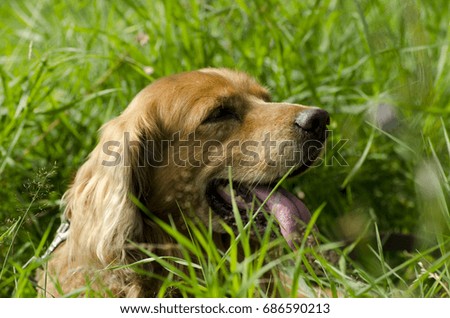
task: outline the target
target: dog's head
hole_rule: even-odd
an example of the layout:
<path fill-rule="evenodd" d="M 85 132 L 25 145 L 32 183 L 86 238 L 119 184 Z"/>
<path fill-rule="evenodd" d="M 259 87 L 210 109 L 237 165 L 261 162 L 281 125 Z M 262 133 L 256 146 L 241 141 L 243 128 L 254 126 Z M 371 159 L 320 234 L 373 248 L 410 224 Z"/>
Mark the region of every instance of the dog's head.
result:
<path fill-rule="evenodd" d="M 204 69 L 160 79 L 140 92 L 121 115 L 104 126 L 100 143 L 91 155 L 90 161 L 95 165 L 94 169 L 81 168 L 77 176 L 83 184 L 83 191 L 90 186 L 92 190 L 90 201 L 95 195 L 97 200 L 110 201 L 95 211 L 104 220 L 103 228 L 115 229 L 112 224 L 122 224 L 123 229 L 110 230 L 110 239 L 120 231 L 129 233 L 139 228 L 137 221 L 125 223 L 124 219 L 138 219 L 134 213 L 121 211 L 124 205 L 131 211 L 133 203 L 128 202 L 130 193 L 137 197 L 151 213 L 164 220 L 169 216 L 183 224 L 181 213 L 192 216 L 208 225 L 212 213 L 212 229 L 217 232 L 223 231 L 222 220 L 236 230 L 235 219 L 232 207 L 235 203 L 243 220 L 248 220 L 248 210 L 265 202 L 265 210 L 275 216 L 283 234 L 291 245 L 300 221 L 309 222 L 309 212 L 300 200 L 284 189 L 274 190 L 274 185 L 288 173 L 295 175 L 307 169 L 318 156 L 326 137 L 326 127 L 329 122 L 329 115 L 321 109 L 294 104 L 271 102 L 269 92 L 246 74 L 225 69 Z M 90 178 L 96 173 L 106 177 L 98 181 L 104 188 L 100 193 Z M 257 227 L 263 231 L 268 223 L 261 212 L 256 218 Z M 74 188 L 69 197 L 77 194 Z"/>

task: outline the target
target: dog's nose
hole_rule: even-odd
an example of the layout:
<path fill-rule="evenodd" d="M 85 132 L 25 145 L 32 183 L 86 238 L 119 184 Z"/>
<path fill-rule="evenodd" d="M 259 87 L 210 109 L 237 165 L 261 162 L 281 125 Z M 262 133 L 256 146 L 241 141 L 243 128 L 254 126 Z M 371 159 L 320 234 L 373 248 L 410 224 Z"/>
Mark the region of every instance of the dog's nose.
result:
<path fill-rule="evenodd" d="M 305 131 L 316 135 L 320 137 L 325 131 L 327 126 L 330 122 L 330 118 L 328 112 L 324 110 L 317 108 L 308 109 L 303 111 L 299 113 L 295 120 L 295 124 L 300 128 Z"/>

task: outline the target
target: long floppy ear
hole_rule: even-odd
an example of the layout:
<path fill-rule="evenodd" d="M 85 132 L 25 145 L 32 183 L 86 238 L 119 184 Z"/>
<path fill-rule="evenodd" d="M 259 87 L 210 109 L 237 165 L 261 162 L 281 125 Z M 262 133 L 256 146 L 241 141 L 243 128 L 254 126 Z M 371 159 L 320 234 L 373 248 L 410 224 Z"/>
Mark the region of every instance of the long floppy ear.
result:
<path fill-rule="evenodd" d="M 126 257 L 125 243 L 129 240 L 138 240 L 142 235 L 143 223 L 141 215 L 137 208 L 130 199 L 130 195 L 140 195 L 135 193 L 134 169 L 138 166 L 140 149 L 140 135 L 144 123 L 138 123 L 138 117 L 125 111 L 122 115 L 110 121 L 102 127 L 100 141 L 87 160 L 77 173 L 72 185 L 62 198 L 65 205 L 65 215 L 71 224 L 67 243 L 69 250 L 70 259 L 78 261 L 89 260 L 89 262 L 96 261 L 105 266 L 114 262 L 123 262 Z"/>

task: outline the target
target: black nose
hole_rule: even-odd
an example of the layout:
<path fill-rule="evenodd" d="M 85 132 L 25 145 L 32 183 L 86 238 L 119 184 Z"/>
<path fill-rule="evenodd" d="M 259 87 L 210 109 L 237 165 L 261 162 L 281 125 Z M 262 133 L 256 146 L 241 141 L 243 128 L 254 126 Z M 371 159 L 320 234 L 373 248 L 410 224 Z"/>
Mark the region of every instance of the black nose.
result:
<path fill-rule="evenodd" d="M 295 120 L 295 124 L 300 128 L 305 131 L 311 133 L 315 135 L 319 138 L 325 135 L 326 126 L 330 123 L 330 120 L 328 112 L 324 110 L 316 108 L 311 109 L 303 110 L 298 115 Z"/>

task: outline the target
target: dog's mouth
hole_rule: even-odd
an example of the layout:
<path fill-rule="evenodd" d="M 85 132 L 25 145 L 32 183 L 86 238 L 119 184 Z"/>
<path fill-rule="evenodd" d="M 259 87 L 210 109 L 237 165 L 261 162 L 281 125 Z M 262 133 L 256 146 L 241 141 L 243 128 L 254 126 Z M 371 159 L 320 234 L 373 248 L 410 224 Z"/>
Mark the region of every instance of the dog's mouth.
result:
<path fill-rule="evenodd" d="M 261 209 L 274 216 L 280 228 L 280 232 L 286 240 L 289 246 L 293 249 L 298 245 L 303 235 L 305 229 L 305 225 L 310 221 L 311 216 L 310 212 L 303 202 L 296 196 L 288 191 L 280 187 L 276 189 L 271 185 L 258 185 L 250 187 L 234 182 L 231 185 L 227 180 L 215 179 L 207 186 L 206 197 L 208 202 L 212 210 L 217 214 L 228 224 L 235 227 L 236 223 L 233 211 L 233 199 L 238 209 L 240 216 L 243 222 L 248 222 L 251 213 L 260 210 L 258 214 L 254 215 L 254 222 L 260 232 L 267 228 L 267 219 Z"/>

